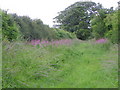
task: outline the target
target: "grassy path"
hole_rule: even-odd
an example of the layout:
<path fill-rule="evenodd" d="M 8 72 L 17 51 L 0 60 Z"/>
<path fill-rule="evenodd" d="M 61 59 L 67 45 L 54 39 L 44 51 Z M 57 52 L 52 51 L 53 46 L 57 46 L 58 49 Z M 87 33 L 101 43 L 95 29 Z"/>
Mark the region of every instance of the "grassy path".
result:
<path fill-rule="evenodd" d="M 112 48 L 111 49 L 107 51 L 101 44 L 101 46 L 97 45 L 94 46 L 93 44 L 89 43 L 82 43 L 73 48 L 74 49 L 77 55 L 73 56 L 72 55 L 69 59 L 71 67 L 71 71 L 69 72 L 68 70 L 68 73 L 64 78 L 63 82 L 59 83 L 54 87 L 76 88 L 100 88 L 98 87 L 106 88 L 110 88 L 117 87 L 117 59 L 118 61 L 117 52 L 117 48 L 116 50 Z M 72 51 L 71 53 L 73 53 Z"/>
<path fill-rule="evenodd" d="M 55 47 L 51 46 L 43 48 L 36 47 L 32 47 L 27 45 L 21 46 L 23 45 L 17 45 L 13 48 L 8 51 L 4 50 L 3 53 L 3 70 L 4 70 L 3 74 L 3 78 L 4 84 L 3 82 L 3 87 L 24 87 L 29 88 L 27 87 L 38 88 L 111 88 L 118 87 L 117 76 L 118 75 L 117 70 L 117 63 L 118 57 L 117 46 L 111 46 L 108 44 L 96 44 L 92 42 L 87 41 L 85 42 L 80 42 L 76 41 L 78 42 L 74 42 L 74 44 L 67 46 L 59 46 Z"/>

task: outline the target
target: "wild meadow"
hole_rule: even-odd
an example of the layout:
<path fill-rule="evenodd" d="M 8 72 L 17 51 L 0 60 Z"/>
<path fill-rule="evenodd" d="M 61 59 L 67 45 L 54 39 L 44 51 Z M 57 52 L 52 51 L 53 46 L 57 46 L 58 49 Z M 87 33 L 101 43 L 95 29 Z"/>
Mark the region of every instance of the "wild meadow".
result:
<path fill-rule="evenodd" d="M 72 39 L 74 40 L 60 40 L 51 42 L 45 41 L 34 40 L 29 43 L 24 42 L 18 42 L 10 43 L 4 42 L 3 45 L 3 88 L 54 88 L 117 88 L 118 86 L 118 67 L 118 50 L 117 45 L 113 45 L 108 41 L 102 39 L 97 41 L 93 40 L 87 41 L 83 41 L 76 39 Z"/>
<path fill-rule="evenodd" d="M 113 7 L 109 8 L 104 8 L 101 3 L 97 3 L 90 1 L 82 1 L 76 2 L 68 7 L 62 11 L 58 12 L 58 16 L 53 19 L 55 25 L 52 27 L 43 23 L 42 19 L 32 19 L 28 16 L 20 16 L 15 13 L 8 13 L 9 8 L 7 11 L 0 9 L 0 43 L 0 47 L 1 45 L 0 52 L 0 67 L 0 80 L 2 84 L 1 88 L 118 88 L 118 46 L 120 42 L 120 38 L 118 37 L 119 33 L 120 35 L 118 27 L 120 23 L 118 19 L 120 15 L 120 10 L 117 8 L 113 10 Z M 41 14 L 43 11 L 37 11 Z M 45 18 L 47 19 L 47 15 Z"/>

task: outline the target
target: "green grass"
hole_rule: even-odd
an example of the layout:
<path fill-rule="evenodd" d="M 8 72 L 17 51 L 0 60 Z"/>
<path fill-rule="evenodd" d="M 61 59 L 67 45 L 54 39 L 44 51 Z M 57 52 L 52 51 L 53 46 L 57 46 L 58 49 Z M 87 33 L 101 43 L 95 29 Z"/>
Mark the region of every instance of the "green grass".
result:
<path fill-rule="evenodd" d="M 0 27 L 0 89 L 2 89 L 2 31 Z M 0 23 L 0 25 L 1 25 L 1 24 Z"/>
<path fill-rule="evenodd" d="M 117 45 L 113 45 L 108 43 L 104 44 L 95 44 L 94 41 L 84 41 L 86 42 L 80 41 L 73 41 L 75 42 L 71 45 L 67 46 L 67 45 L 55 47 L 54 46 L 50 46 L 43 48 L 38 47 L 34 47 L 30 45 L 25 44 L 21 42 L 11 43 L 9 44 L 3 43 L 3 62 L 2 60 L 3 66 L 3 88 L 16 88 L 14 87 L 21 88 L 114 88 L 118 87 L 118 67 L 118 63 L 117 65 L 118 59 L 118 50 Z"/>

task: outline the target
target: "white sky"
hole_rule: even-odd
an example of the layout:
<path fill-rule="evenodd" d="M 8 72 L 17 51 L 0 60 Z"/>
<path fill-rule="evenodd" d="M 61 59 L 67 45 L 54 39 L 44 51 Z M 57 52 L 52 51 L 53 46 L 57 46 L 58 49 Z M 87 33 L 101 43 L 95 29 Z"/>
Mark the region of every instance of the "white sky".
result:
<path fill-rule="evenodd" d="M 17 13 L 17 15 L 23 16 L 21 15 L 26 15 L 33 19 L 36 19 L 37 18 L 42 20 L 44 24 L 46 24 L 50 26 L 53 26 L 53 18 L 57 16 L 57 12 L 64 10 L 66 8 L 72 4 L 73 4 L 78 1 L 82 1 L 80 0 L 0 0 L 0 8 L 4 10 L 7 10 L 8 8 L 8 12 L 11 13 Z M 107 8 L 112 7 L 116 8 L 118 6 L 117 2 L 120 0 L 91 0 L 94 2 L 98 3 L 98 2 L 102 4 L 103 6 L 103 7 Z M 83 1 L 85 0 L 81 0 Z"/>

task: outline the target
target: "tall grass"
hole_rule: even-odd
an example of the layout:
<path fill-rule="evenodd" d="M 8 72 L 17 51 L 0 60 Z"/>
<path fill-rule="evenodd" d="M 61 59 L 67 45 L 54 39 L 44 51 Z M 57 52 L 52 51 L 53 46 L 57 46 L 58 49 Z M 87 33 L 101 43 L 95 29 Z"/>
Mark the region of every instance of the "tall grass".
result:
<path fill-rule="evenodd" d="M 105 43 L 103 44 L 95 43 L 95 41 L 90 42 L 86 41 L 72 40 L 72 44 L 66 45 L 67 44 L 57 45 L 49 45 L 45 47 L 40 47 L 25 43 L 21 42 L 11 43 L 8 44 L 4 43 L 3 48 L 3 88 L 55 88 L 111 88 L 118 87 L 117 68 L 117 64 L 118 54 L 116 45 L 114 48 L 110 43 L 109 45 L 109 49 L 106 48 Z"/>
<path fill-rule="evenodd" d="M 2 89 L 2 34 L 1 23 L 0 26 L 0 89 Z M 1 10 L 0 12 L 1 14 Z M 0 17 L 0 19 L 1 19 L 1 18 Z"/>

